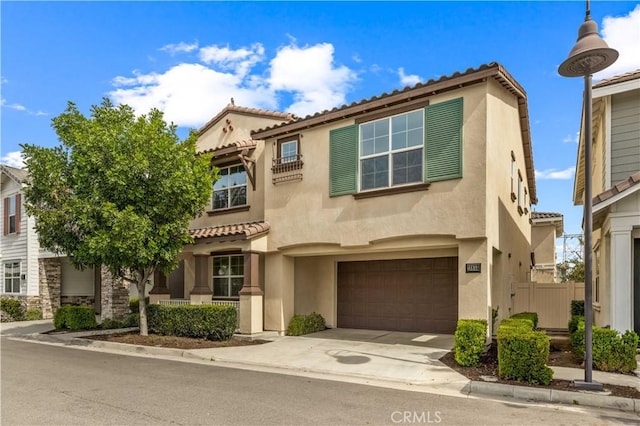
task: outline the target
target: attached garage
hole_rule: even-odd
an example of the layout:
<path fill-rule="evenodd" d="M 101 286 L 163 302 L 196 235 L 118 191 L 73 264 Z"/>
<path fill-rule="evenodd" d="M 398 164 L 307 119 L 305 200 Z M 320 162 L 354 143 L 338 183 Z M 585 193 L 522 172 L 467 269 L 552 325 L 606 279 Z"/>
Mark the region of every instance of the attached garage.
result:
<path fill-rule="evenodd" d="M 337 326 L 341 328 L 350 328 L 451 334 L 455 331 L 458 313 L 458 257 L 444 257 L 442 258 L 410 259 L 346 262 L 338 262 L 337 301 Z"/>

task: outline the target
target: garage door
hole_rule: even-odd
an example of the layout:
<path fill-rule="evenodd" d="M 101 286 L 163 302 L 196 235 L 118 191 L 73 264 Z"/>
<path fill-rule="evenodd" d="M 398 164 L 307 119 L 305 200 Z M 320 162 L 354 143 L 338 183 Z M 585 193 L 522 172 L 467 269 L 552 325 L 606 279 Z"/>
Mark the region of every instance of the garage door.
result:
<path fill-rule="evenodd" d="M 457 257 L 350 262 L 338 263 L 338 289 L 337 326 L 343 328 L 352 328 L 433 333 L 453 333 L 456 327 L 458 306 L 458 298 Z"/>

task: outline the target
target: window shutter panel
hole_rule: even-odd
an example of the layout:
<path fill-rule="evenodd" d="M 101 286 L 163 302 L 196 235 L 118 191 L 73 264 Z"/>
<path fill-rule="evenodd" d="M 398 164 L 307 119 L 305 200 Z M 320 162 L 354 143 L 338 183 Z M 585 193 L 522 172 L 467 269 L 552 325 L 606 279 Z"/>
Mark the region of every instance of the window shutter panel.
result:
<path fill-rule="evenodd" d="M 15 216 L 16 228 L 16 234 L 20 234 L 21 222 L 21 193 L 17 193 L 15 197 L 15 204 L 16 212 Z"/>
<path fill-rule="evenodd" d="M 462 135 L 463 113 L 463 97 L 427 106 L 425 110 L 425 180 L 429 182 L 453 179 L 462 177 Z"/>
<path fill-rule="evenodd" d="M 330 131 L 330 188 L 329 193 L 331 197 L 355 193 L 357 189 L 358 144 L 357 125 L 352 125 Z"/>
<path fill-rule="evenodd" d="M 5 197 L 3 201 L 3 235 L 8 235 L 9 219 L 9 198 Z"/>

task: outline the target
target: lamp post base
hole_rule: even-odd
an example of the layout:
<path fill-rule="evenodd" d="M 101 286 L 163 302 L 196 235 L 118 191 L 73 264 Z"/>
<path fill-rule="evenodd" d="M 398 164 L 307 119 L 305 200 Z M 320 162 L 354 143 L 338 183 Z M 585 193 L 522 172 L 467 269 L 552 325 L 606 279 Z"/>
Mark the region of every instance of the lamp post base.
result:
<path fill-rule="evenodd" d="M 581 390 L 594 391 L 604 391 L 603 385 L 602 383 L 594 382 L 589 382 L 581 380 L 574 380 L 573 382 L 573 386 L 577 389 Z"/>

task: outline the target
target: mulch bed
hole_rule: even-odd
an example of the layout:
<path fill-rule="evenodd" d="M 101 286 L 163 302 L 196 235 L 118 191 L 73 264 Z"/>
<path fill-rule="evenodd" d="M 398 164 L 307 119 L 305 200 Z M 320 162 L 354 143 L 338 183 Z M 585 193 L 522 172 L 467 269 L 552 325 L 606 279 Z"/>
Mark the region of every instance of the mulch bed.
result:
<path fill-rule="evenodd" d="M 497 347 L 495 343 L 490 346 L 489 351 L 481 357 L 480 364 L 478 367 L 465 367 L 458 365 L 454 358 L 453 352 L 448 353 L 439 360 L 469 379 L 477 381 L 483 381 L 482 376 L 491 376 L 497 379 L 496 383 L 569 391 L 577 391 L 573 386 L 571 381 L 553 379 L 549 385 L 537 385 L 519 381 L 502 379 L 498 377 L 498 366 Z M 583 368 L 583 360 L 575 356 L 570 349 L 570 344 L 567 339 L 551 339 L 551 350 L 549 358 L 549 366 L 556 366 L 578 368 Z M 640 399 L 640 392 L 636 388 L 616 385 L 604 384 L 605 390 L 611 392 L 611 395 L 632 398 Z"/>
<path fill-rule="evenodd" d="M 85 339 L 105 341 L 120 343 L 167 348 L 184 349 L 184 350 L 195 349 L 216 348 L 255 345 L 269 342 L 266 340 L 253 340 L 233 338 L 226 341 L 217 341 L 204 339 L 184 337 L 168 336 L 150 334 L 147 336 L 141 336 L 137 331 L 125 333 L 85 336 Z"/>

